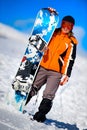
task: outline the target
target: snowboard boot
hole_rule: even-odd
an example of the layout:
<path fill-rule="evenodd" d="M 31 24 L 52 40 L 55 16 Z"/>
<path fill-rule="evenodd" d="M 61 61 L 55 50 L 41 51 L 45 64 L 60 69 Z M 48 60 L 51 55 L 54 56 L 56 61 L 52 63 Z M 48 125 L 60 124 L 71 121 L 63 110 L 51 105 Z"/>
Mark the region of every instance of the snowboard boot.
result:
<path fill-rule="evenodd" d="M 39 111 L 35 113 L 35 116 L 34 114 L 33 119 L 39 122 L 44 122 L 46 119 L 46 115 L 50 110 L 52 106 L 52 101 L 48 99 L 44 98 L 40 104 L 39 109 Z"/>
<path fill-rule="evenodd" d="M 27 105 L 27 104 L 33 96 L 37 94 L 38 91 L 36 87 L 32 87 L 29 94 L 26 102 L 25 105 Z"/>

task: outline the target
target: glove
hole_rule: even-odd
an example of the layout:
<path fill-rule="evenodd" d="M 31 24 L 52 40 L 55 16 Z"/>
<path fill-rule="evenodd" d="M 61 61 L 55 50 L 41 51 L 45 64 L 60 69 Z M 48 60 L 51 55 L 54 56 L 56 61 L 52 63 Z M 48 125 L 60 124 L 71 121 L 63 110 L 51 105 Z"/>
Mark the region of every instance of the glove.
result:
<path fill-rule="evenodd" d="M 63 75 L 60 82 L 60 85 L 63 85 L 68 82 L 69 78 L 67 75 Z"/>

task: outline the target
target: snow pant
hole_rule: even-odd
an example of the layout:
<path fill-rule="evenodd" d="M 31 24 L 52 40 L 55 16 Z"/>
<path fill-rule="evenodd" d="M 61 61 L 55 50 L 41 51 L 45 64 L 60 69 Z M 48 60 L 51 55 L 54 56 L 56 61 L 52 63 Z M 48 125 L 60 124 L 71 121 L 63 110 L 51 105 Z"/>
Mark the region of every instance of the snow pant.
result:
<path fill-rule="evenodd" d="M 38 91 L 45 83 L 46 85 L 45 89 L 43 93 L 43 98 L 46 98 L 52 100 L 54 99 L 56 91 L 57 91 L 59 84 L 60 81 L 62 76 L 61 74 L 55 71 L 44 69 L 46 68 L 40 67 L 40 68 L 37 75 L 35 80 L 33 86 L 35 86 L 35 89 L 36 87 Z"/>
<path fill-rule="evenodd" d="M 53 100 L 55 96 L 55 94 L 58 88 L 60 80 L 61 80 L 62 74 L 55 71 L 44 69 L 46 68 L 40 67 L 37 75 L 34 82 L 28 97 L 26 103 L 27 104 L 30 100 L 32 97 L 33 96 L 36 94 L 37 94 L 37 93 L 44 84 L 46 83 L 46 85 L 45 89 L 43 93 L 43 98 L 47 98 L 48 99 Z"/>
<path fill-rule="evenodd" d="M 55 95 L 56 92 L 59 86 L 59 83 L 61 79 L 62 75 L 62 74 L 55 71 L 44 69 L 46 68 L 40 67 L 37 75 L 34 82 L 28 97 L 26 104 L 30 101 L 31 97 L 35 95 L 45 83 L 46 85 L 45 89 L 43 93 L 43 98 L 41 103 L 38 109 L 38 112 L 36 112 L 33 118 L 38 121 L 41 122 L 45 121 L 46 117 L 45 116 L 50 110 L 52 106 L 52 100 L 54 99 Z"/>

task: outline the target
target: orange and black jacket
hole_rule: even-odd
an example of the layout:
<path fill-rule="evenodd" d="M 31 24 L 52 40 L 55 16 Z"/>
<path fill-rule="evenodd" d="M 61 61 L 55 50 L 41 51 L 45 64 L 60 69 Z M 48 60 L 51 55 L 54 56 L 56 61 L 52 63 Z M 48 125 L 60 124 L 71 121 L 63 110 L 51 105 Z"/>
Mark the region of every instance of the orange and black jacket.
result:
<path fill-rule="evenodd" d="M 41 62 L 41 66 L 45 68 L 46 69 L 55 71 L 59 72 L 63 74 L 65 74 L 70 77 L 72 69 L 76 56 L 76 47 L 78 42 L 77 41 L 75 37 L 74 36 L 70 36 L 67 34 L 63 34 L 59 32 L 59 29 L 56 29 L 51 40 L 50 41 L 49 46 L 48 44 L 48 49 L 45 53 L 43 57 Z"/>

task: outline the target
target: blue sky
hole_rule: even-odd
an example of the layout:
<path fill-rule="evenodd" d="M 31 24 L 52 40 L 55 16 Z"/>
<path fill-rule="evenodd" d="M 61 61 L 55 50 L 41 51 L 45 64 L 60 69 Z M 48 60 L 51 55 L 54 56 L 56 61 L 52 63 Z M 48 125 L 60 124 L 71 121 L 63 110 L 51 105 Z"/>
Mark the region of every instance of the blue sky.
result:
<path fill-rule="evenodd" d="M 34 22 L 35 20 L 36 15 L 39 9 L 45 7 L 52 7 L 56 9 L 59 13 L 60 22 L 59 21 L 58 28 L 60 25 L 60 23 L 63 17 L 66 15 L 72 15 L 75 19 L 76 22 L 75 27 L 76 27 L 75 30 L 77 29 L 77 34 L 76 34 L 79 41 L 79 45 L 87 54 L 87 42 L 86 44 L 87 38 L 87 19 L 87 0 L 0 0 L 0 22 L 1 22 L 5 24 L 9 25 L 21 31 L 22 32 L 26 33 L 30 33 Z"/>

